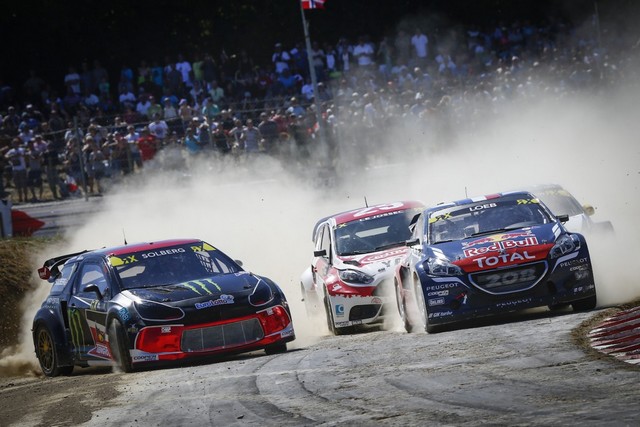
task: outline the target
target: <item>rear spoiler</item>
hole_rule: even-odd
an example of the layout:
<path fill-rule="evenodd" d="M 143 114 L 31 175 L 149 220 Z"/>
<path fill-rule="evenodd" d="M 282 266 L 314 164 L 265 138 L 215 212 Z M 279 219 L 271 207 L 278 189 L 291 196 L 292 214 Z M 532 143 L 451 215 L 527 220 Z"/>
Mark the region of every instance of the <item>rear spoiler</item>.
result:
<path fill-rule="evenodd" d="M 59 268 L 62 265 L 68 260 L 76 256 L 91 251 L 87 250 L 85 250 L 78 252 L 64 255 L 49 259 L 44 262 L 43 267 L 39 268 L 38 271 L 39 277 L 44 280 L 48 280 L 57 278 L 60 273 Z"/>

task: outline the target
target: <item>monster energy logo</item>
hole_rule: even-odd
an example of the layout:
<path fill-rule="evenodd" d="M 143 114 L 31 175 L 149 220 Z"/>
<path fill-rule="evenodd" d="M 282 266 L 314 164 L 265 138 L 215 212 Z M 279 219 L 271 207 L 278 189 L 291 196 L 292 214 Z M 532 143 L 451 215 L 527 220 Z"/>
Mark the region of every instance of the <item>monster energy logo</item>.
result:
<path fill-rule="evenodd" d="M 212 295 L 213 293 L 209 290 L 208 285 L 214 286 L 219 292 L 222 291 L 221 287 L 210 279 L 201 279 L 203 280 L 198 280 L 186 282 L 181 285 L 190 289 L 199 295 L 203 295 L 202 291 L 207 294 Z"/>
<path fill-rule="evenodd" d="M 72 309 L 68 311 L 70 328 L 72 340 L 75 350 L 79 354 L 81 350 L 80 350 L 85 344 L 84 339 L 84 335 L 82 325 L 83 324 L 82 319 L 81 312 L 78 310 Z"/>

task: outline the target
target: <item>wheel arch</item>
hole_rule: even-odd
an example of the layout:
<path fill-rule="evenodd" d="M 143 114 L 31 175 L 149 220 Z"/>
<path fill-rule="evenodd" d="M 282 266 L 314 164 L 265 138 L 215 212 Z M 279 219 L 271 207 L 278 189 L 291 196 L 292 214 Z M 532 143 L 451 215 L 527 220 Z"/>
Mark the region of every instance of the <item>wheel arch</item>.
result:
<path fill-rule="evenodd" d="M 56 353 L 59 366 L 74 366 L 73 354 L 71 348 L 65 329 L 56 315 L 51 310 L 40 310 L 35 317 L 32 326 L 32 338 L 34 346 L 34 351 L 37 351 L 37 331 L 39 327 L 46 327 L 52 335 L 54 341 Z"/>

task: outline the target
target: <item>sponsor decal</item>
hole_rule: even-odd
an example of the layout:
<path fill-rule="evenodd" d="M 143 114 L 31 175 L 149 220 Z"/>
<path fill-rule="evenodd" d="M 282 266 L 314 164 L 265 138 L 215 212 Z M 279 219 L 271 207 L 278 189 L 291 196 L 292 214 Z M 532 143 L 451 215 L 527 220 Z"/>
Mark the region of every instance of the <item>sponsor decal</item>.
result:
<path fill-rule="evenodd" d="M 534 236 L 530 230 L 523 231 L 513 232 L 497 234 L 484 237 L 468 242 L 462 242 L 463 248 L 467 248 L 473 246 L 482 245 L 482 244 L 498 242 L 505 240 L 514 239 L 520 237 L 525 237 Z"/>
<path fill-rule="evenodd" d="M 534 299 L 531 298 L 522 298 L 524 299 L 520 299 L 509 301 L 504 302 L 496 303 L 496 307 L 499 308 L 513 307 L 516 306 L 529 303 Z"/>
<path fill-rule="evenodd" d="M 115 267 L 129 264 L 133 263 L 138 262 L 135 255 L 128 255 L 130 256 L 120 257 L 112 256 L 109 258 L 111 265 Z"/>
<path fill-rule="evenodd" d="M 342 304 L 338 304 L 335 306 L 335 310 L 336 316 L 341 317 L 343 317 L 345 313 L 344 305 Z"/>
<path fill-rule="evenodd" d="M 445 303 L 445 299 L 443 298 L 437 298 L 435 299 L 429 299 L 428 302 L 429 306 L 435 306 L 444 305 Z"/>
<path fill-rule="evenodd" d="M 563 262 L 559 264 L 558 268 L 563 268 L 575 266 L 579 264 L 583 264 L 587 262 L 588 258 L 584 257 L 586 258 L 575 259 L 568 261 Z M 571 271 L 575 270 L 574 269 L 573 267 L 570 271 Z"/>
<path fill-rule="evenodd" d="M 521 247 L 536 246 L 539 244 L 537 239 L 534 235 L 520 240 L 506 240 L 494 242 L 488 246 L 469 248 L 464 249 L 463 252 L 465 257 L 471 257 L 485 254 L 491 252 L 501 252 L 507 250 Z"/>
<path fill-rule="evenodd" d="M 429 218 L 428 223 L 430 224 L 434 223 L 438 221 L 451 219 L 451 217 L 452 217 L 450 213 L 446 213 L 441 215 L 436 215 Z"/>
<path fill-rule="evenodd" d="M 536 199 L 518 199 L 517 202 L 518 205 L 527 204 L 538 204 L 540 200 Z"/>
<path fill-rule="evenodd" d="M 379 205 L 374 206 L 365 208 L 357 211 L 353 213 L 353 217 L 356 218 L 367 216 L 367 217 L 377 213 L 378 214 L 376 217 L 386 216 L 390 214 L 395 214 L 392 212 L 379 212 L 382 211 L 387 211 L 397 209 L 402 207 L 404 203 L 397 202 L 399 203 L 395 203 Z"/>
<path fill-rule="evenodd" d="M 215 300 L 211 300 L 201 303 L 195 303 L 195 309 L 202 309 L 216 306 L 221 305 L 234 304 L 234 297 L 231 295 L 222 294 L 219 298 Z"/>
<path fill-rule="evenodd" d="M 388 258 L 404 255 L 408 250 L 404 247 L 400 248 L 391 250 L 364 257 L 360 261 L 361 264 L 367 264 L 382 260 Z M 390 265 L 384 264 L 389 268 Z"/>
<path fill-rule="evenodd" d="M 428 292 L 427 296 L 430 297 L 437 296 L 441 297 L 448 296 L 449 294 L 449 290 L 442 290 L 438 291 Z"/>
<path fill-rule="evenodd" d="M 144 259 L 159 257 L 173 254 L 184 253 L 186 252 L 184 248 L 171 248 L 173 249 L 168 249 L 150 252 L 141 254 L 141 257 Z"/>
<path fill-rule="evenodd" d="M 155 361 L 159 360 L 159 356 L 157 355 L 150 354 L 148 355 L 136 355 L 132 357 L 132 362 L 146 362 Z"/>
<path fill-rule="evenodd" d="M 342 286 L 339 284 L 333 284 L 331 288 L 332 292 L 336 292 L 342 289 Z"/>
<path fill-rule="evenodd" d="M 288 337 L 293 335 L 294 333 L 293 329 L 287 329 L 283 331 L 280 334 L 282 338 Z"/>
<path fill-rule="evenodd" d="M 372 297 L 371 303 L 374 304 L 381 304 L 383 303 L 382 299 L 378 297 L 374 297 L 373 299 Z"/>
<path fill-rule="evenodd" d="M 430 313 L 428 314 L 428 318 L 438 318 L 451 316 L 453 313 L 453 311 L 444 311 L 442 312 L 438 312 Z"/>
<path fill-rule="evenodd" d="M 495 203 L 490 203 L 486 204 L 473 206 L 469 208 L 469 211 L 473 212 L 474 211 L 478 211 L 493 208 L 497 207 L 497 204 Z"/>
<path fill-rule="evenodd" d="M 162 326 L 161 329 L 161 333 L 165 334 L 170 333 L 171 333 L 172 327 L 170 326 Z"/>
<path fill-rule="evenodd" d="M 122 322 L 128 322 L 126 321 L 130 320 L 130 314 L 126 308 L 121 308 L 118 312 L 119 317 L 124 321 Z"/>
<path fill-rule="evenodd" d="M 492 267 L 496 266 L 500 264 L 507 264 L 519 261 L 532 260 L 536 259 L 536 256 L 530 255 L 526 250 L 521 253 L 516 252 L 509 254 L 502 254 L 494 256 L 488 257 L 480 257 L 472 260 L 477 264 L 479 268 Z"/>
<path fill-rule="evenodd" d="M 352 321 L 336 322 L 335 325 L 337 327 L 344 327 L 352 325 L 358 325 L 362 324 L 362 321 L 360 320 L 356 320 Z"/>
<path fill-rule="evenodd" d="M 457 282 L 444 282 L 446 283 L 441 283 L 434 285 L 429 286 L 428 288 L 430 291 L 434 291 L 455 288 L 457 286 Z"/>
<path fill-rule="evenodd" d="M 216 249 L 212 246 L 208 244 L 203 242 L 203 244 L 199 246 L 191 246 L 191 250 L 195 252 L 210 251 L 215 251 Z"/>
<path fill-rule="evenodd" d="M 53 297 L 48 297 L 44 305 L 45 308 L 52 309 L 57 309 L 60 303 L 60 302 L 59 298 Z"/>

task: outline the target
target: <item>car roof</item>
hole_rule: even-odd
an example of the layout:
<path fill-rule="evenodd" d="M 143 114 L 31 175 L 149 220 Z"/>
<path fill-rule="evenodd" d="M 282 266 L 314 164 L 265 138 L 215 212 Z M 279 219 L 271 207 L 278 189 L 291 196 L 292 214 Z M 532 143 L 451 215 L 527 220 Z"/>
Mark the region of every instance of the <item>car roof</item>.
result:
<path fill-rule="evenodd" d="M 104 255 L 123 255 L 143 251 L 159 249 L 179 245 L 194 243 L 199 243 L 202 241 L 198 239 L 171 239 L 152 242 L 143 242 L 99 249 L 92 252 L 92 253 Z"/>
<path fill-rule="evenodd" d="M 444 202 L 439 204 L 435 206 L 431 206 L 424 211 L 428 212 L 432 212 L 445 208 L 464 205 L 484 201 L 493 200 L 508 196 L 531 198 L 536 198 L 530 192 L 526 191 L 512 191 L 510 192 L 506 192 L 491 194 L 469 198 L 462 199 L 449 202 Z"/>
<path fill-rule="evenodd" d="M 388 203 L 384 203 L 371 206 L 366 206 L 330 215 L 322 218 L 316 222 L 313 229 L 312 236 L 312 240 L 314 239 L 318 228 L 321 224 L 331 220 L 337 225 L 353 221 L 357 219 L 362 219 L 371 217 L 380 214 L 380 207 L 399 203 L 401 205 L 396 208 L 390 209 L 385 209 L 384 212 L 395 212 L 415 208 L 424 208 L 425 206 L 422 202 L 413 200 L 407 200 L 405 201 L 399 201 Z"/>

